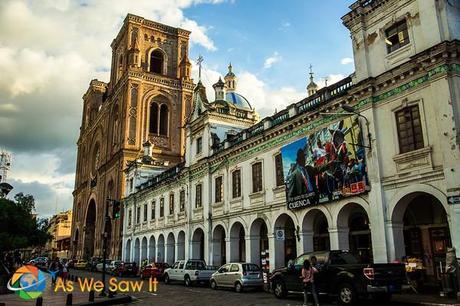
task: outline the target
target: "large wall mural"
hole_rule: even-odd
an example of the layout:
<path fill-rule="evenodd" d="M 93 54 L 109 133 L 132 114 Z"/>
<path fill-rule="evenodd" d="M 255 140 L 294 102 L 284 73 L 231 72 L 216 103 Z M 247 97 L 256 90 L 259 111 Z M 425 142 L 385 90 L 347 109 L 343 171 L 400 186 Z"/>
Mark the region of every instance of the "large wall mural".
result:
<path fill-rule="evenodd" d="M 312 205 L 331 201 L 369 191 L 365 158 L 365 150 L 363 143 L 362 131 L 357 119 L 350 117 L 334 123 L 285 146 L 281 148 L 282 161 L 285 180 L 287 205 L 289 209 L 303 208 Z"/>

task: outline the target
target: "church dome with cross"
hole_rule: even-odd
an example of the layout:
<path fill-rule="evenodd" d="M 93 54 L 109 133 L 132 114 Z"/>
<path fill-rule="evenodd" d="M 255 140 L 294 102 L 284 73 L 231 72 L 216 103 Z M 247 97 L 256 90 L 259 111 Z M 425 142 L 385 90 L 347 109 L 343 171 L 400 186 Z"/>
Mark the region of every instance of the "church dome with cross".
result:
<path fill-rule="evenodd" d="M 213 85 L 215 92 L 215 102 L 221 102 L 219 103 L 225 102 L 232 106 L 243 109 L 249 110 L 253 110 L 253 108 L 249 102 L 245 97 L 240 94 L 236 92 L 237 78 L 235 74 L 232 70 L 232 64 L 230 63 L 228 67 L 228 71 L 224 78 L 223 82 L 221 78 Z"/>

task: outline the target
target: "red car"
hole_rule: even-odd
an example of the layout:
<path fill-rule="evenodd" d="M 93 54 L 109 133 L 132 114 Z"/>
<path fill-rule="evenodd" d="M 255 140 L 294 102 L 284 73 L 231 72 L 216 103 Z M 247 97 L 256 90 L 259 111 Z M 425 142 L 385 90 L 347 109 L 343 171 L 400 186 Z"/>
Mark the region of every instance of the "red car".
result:
<path fill-rule="evenodd" d="M 136 276 L 138 272 L 138 267 L 136 263 L 134 262 L 122 262 L 121 264 L 117 266 L 113 269 L 112 274 L 120 277 L 125 276 Z"/>
<path fill-rule="evenodd" d="M 165 269 L 169 268 L 169 265 L 166 263 L 151 263 L 141 268 L 140 273 L 140 278 L 142 279 L 146 279 L 151 277 L 154 278 L 161 279 L 164 277 L 164 273 Z"/>

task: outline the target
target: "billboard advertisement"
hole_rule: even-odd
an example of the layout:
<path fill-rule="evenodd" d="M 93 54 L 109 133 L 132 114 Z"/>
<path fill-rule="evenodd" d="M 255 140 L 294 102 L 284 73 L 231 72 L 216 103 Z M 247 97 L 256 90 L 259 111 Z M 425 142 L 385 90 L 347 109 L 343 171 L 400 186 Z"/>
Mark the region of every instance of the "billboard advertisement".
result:
<path fill-rule="evenodd" d="M 289 209 L 297 209 L 320 203 L 327 202 L 345 197 L 363 193 L 369 190 L 362 133 L 360 126 L 356 118 L 350 117 L 332 124 L 282 147 L 281 152 L 286 191 L 286 200 Z"/>

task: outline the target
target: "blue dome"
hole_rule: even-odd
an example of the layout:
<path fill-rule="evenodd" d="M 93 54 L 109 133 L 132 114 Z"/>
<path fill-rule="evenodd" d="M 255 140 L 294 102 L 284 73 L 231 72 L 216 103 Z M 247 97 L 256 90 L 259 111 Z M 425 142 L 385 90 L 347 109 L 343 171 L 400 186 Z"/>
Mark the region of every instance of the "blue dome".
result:
<path fill-rule="evenodd" d="M 249 109 L 252 110 L 252 108 L 248 100 L 241 95 L 237 93 L 233 92 L 227 92 L 226 95 L 226 101 L 233 104 L 235 106 L 241 108 Z"/>

